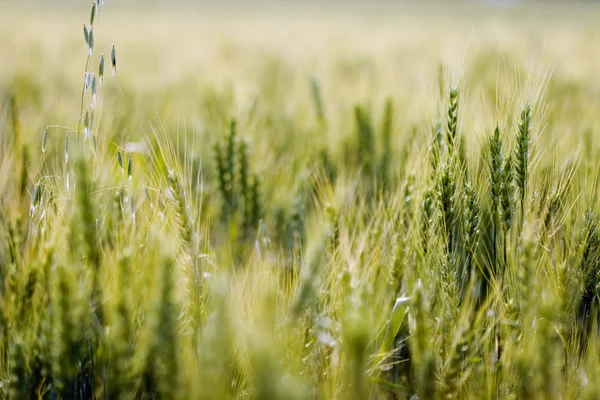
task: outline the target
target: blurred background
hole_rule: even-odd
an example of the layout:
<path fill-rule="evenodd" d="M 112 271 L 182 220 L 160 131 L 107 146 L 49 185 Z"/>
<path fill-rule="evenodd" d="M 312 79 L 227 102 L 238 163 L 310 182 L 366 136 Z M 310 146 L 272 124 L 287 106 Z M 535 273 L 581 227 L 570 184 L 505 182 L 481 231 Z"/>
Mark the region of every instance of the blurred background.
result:
<path fill-rule="evenodd" d="M 290 115 L 312 114 L 310 79 L 317 79 L 333 115 L 339 115 L 338 132 L 351 128 L 352 118 L 344 118 L 358 101 L 380 102 L 392 95 L 407 113 L 399 123 L 401 130 L 432 119 L 437 110 L 431 99 L 437 97 L 441 68 L 448 82 L 462 82 L 468 106 L 475 110 L 493 105 L 503 87 L 508 91 L 516 86 L 541 87 L 548 95 L 553 124 L 565 132 L 581 132 L 594 127 L 560 123 L 583 104 L 591 106 L 600 92 L 600 6 L 595 2 L 554 2 L 494 1 L 425 3 L 377 1 L 171 1 L 105 0 L 95 34 L 95 52 L 108 51 L 114 43 L 118 56 L 118 74 L 104 86 L 102 121 L 119 128 L 115 134 L 126 138 L 139 137 L 156 117 L 174 131 L 182 121 L 199 133 L 221 128 L 221 121 L 202 107 L 212 95 L 243 116 L 258 96 Z M 57 123 L 77 119 L 86 53 L 81 26 L 89 19 L 90 1 L 5 1 L 0 1 L 0 93 L 21 92 L 23 112 L 35 114 L 37 118 L 23 118 L 33 131 L 42 131 L 48 120 Z"/>

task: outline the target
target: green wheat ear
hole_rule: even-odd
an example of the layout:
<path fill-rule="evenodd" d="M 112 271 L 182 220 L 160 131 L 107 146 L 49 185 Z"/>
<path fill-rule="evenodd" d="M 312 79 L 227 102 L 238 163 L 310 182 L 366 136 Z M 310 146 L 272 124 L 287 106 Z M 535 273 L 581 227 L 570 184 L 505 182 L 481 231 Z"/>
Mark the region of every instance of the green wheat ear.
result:
<path fill-rule="evenodd" d="M 223 201 L 222 215 L 226 215 L 231 212 L 232 206 L 229 201 L 230 197 L 230 192 L 228 184 L 228 178 L 226 175 L 226 170 L 224 157 L 222 149 L 219 143 L 215 143 L 214 148 L 214 154 L 216 165 L 219 188 Z"/>
<path fill-rule="evenodd" d="M 421 246 L 423 250 L 424 255 L 426 255 L 428 250 L 428 244 L 430 229 L 432 222 L 434 210 L 434 201 L 435 197 L 434 190 L 430 189 L 427 189 L 424 194 L 421 206 Z"/>
<path fill-rule="evenodd" d="M 503 228 L 505 232 L 511 229 L 513 216 L 513 176 L 514 176 L 512 168 L 512 158 L 510 154 L 504 163 L 502 174 L 501 193 L 502 215 Z"/>
<path fill-rule="evenodd" d="M 531 127 L 531 105 L 527 103 L 521 112 L 516 138 L 515 159 L 515 178 L 519 192 L 519 196 L 521 208 L 521 218 L 524 218 L 524 207 L 527 185 L 529 164 Z"/>
<path fill-rule="evenodd" d="M 442 212 L 442 225 L 444 228 L 447 241 L 447 252 L 449 253 L 454 250 L 454 231 L 456 208 L 455 202 L 456 188 L 455 178 L 450 166 L 444 166 L 442 169 L 438 186 L 439 199 Z"/>
<path fill-rule="evenodd" d="M 443 128 L 441 123 L 437 122 L 433 128 L 431 142 L 429 148 L 429 157 L 431 169 L 431 174 L 433 177 L 436 173 L 440 160 L 441 147 L 442 149 Z"/>
<path fill-rule="evenodd" d="M 502 190 L 503 172 L 502 143 L 501 143 L 499 127 L 497 125 L 489 141 L 489 158 L 490 180 L 490 188 L 493 208 L 492 209 L 492 213 L 497 213 L 500 202 L 500 198 Z"/>
<path fill-rule="evenodd" d="M 238 179 L 240 192 L 243 208 L 243 229 L 242 233 L 245 240 L 248 238 L 252 229 L 256 227 L 253 223 L 251 213 L 252 208 L 251 205 L 251 199 L 252 197 L 250 188 L 249 177 L 248 146 L 245 141 L 241 140 L 238 146 L 238 160 L 239 164 L 238 173 Z"/>
<path fill-rule="evenodd" d="M 457 145 L 456 140 L 457 140 L 458 120 L 459 93 L 457 88 L 455 87 L 450 89 L 449 96 L 449 103 L 447 116 L 446 129 L 446 138 L 449 151 L 450 154 L 454 154 L 454 150 Z"/>
<path fill-rule="evenodd" d="M 255 174 L 252 181 L 252 185 L 250 189 L 250 211 L 249 215 L 252 226 L 256 229 L 258 225 L 262 218 L 263 211 L 263 207 L 260 188 L 260 178 Z"/>
<path fill-rule="evenodd" d="M 499 270 L 497 253 L 498 249 L 498 240 L 501 228 L 500 209 L 499 210 L 502 193 L 503 181 L 503 169 L 502 146 L 499 129 L 497 125 L 492 135 L 489 140 L 489 149 L 488 158 L 490 191 L 492 203 L 491 215 L 493 224 L 493 246 L 492 261 L 494 273 L 498 274 Z"/>
<path fill-rule="evenodd" d="M 480 236 L 480 209 L 478 197 L 471 183 L 467 183 L 465 187 L 463 205 L 464 203 L 464 225 L 463 229 L 464 235 L 464 244 L 467 256 L 462 276 L 463 287 L 467 286 L 468 281 L 472 279 L 472 275 L 474 272 L 473 265 L 475 258 Z"/>

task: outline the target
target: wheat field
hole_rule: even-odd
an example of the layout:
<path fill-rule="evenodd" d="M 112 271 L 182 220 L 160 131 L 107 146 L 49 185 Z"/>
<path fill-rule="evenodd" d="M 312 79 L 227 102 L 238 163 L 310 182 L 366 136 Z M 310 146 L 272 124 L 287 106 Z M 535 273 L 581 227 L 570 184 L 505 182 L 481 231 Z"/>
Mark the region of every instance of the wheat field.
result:
<path fill-rule="evenodd" d="M 592 3 L 461 3 L 316 2 L 102 1 L 7 1 L 0 3 L 0 399 L 41 399 L 600 399 L 600 218 L 599 185 L 600 7 Z"/>

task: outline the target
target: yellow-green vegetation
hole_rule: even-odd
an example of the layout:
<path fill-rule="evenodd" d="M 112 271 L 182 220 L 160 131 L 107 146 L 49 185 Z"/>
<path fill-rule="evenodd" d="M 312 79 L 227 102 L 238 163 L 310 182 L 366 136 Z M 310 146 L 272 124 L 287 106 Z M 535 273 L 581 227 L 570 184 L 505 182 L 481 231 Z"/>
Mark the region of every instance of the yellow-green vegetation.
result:
<path fill-rule="evenodd" d="M 599 134 L 600 9 L 590 5 L 470 6 L 453 4 L 420 7 L 331 3 L 319 7 L 258 3 L 236 7 L 183 4 L 151 7 L 144 2 L 115 5 L 96 0 L 84 5 L 6 4 L 0 15 L 0 398 L 201 399 L 231 398 L 272 399 L 432 399 L 440 398 L 600 399 L 600 261 Z"/>

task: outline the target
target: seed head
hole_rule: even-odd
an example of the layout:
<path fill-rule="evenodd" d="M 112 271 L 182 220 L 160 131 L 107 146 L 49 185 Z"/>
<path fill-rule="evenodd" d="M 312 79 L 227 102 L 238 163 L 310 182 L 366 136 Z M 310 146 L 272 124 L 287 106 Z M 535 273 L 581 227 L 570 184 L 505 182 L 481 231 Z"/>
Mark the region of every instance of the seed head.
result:
<path fill-rule="evenodd" d="M 89 48 L 89 32 L 87 27 L 85 23 L 84 22 L 83 29 L 84 37 L 86 44 Z"/>
<path fill-rule="evenodd" d="M 115 75 L 117 66 L 116 55 L 116 51 L 114 45 L 113 45 L 111 53 L 111 62 L 113 75 Z"/>
<path fill-rule="evenodd" d="M 94 2 L 92 6 L 90 18 L 90 23 L 91 27 L 93 25 L 96 13 L 96 3 Z"/>
<path fill-rule="evenodd" d="M 131 156 L 129 156 L 128 161 L 128 179 L 131 184 L 132 181 L 132 160 Z"/>
<path fill-rule="evenodd" d="M 519 191 L 522 213 L 524 212 L 525 191 L 527 186 L 528 170 L 530 147 L 531 123 L 531 107 L 529 103 L 527 103 L 522 110 L 518 126 L 517 138 L 515 152 L 515 177 Z"/>
<path fill-rule="evenodd" d="M 123 173 L 124 171 L 123 160 L 122 155 L 120 151 L 119 150 L 117 155 L 118 161 L 118 163 L 122 171 Z"/>
<path fill-rule="evenodd" d="M 92 94 L 93 104 L 96 104 L 97 98 L 97 90 L 96 77 L 94 76 L 92 80 L 91 86 L 92 90 Z"/>
<path fill-rule="evenodd" d="M 93 52 L 94 42 L 94 38 L 93 31 L 94 30 L 90 29 L 88 35 L 88 54 L 91 56 Z"/>
<path fill-rule="evenodd" d="M 490 184 L 493 206 L 493 211 L 496 212 L 500 201 L 502 178 L 502 143 L 501 143 L 499 127 L 497 125 L 493 134 L 489 139 L 490 153 L 490 159 L 489 163 L 490 173 Z"/>
<path fill-rule="evenodd" d="M 449 150 L 452 152 L 456 143 L 457 130 L 458 112 L 458 96 L 459 96 L 457 88 L 451 88 L 449 96 L 449 104 L 447 120 L 447 142 Z"/>
<path fill-rule="evenodd" d="M 104 75 L 104 57 L 102 54 L 101 57 L 99 64 L 99 77 L 100 83 L 102 83 Z"/>
<path fill-rule="evenodd" d="M 90 134 L 90 119 L 89 110 L 86 110 L 86 112 L 84 120 L 84 132 L 86 139 L 89 138 Z"/>

